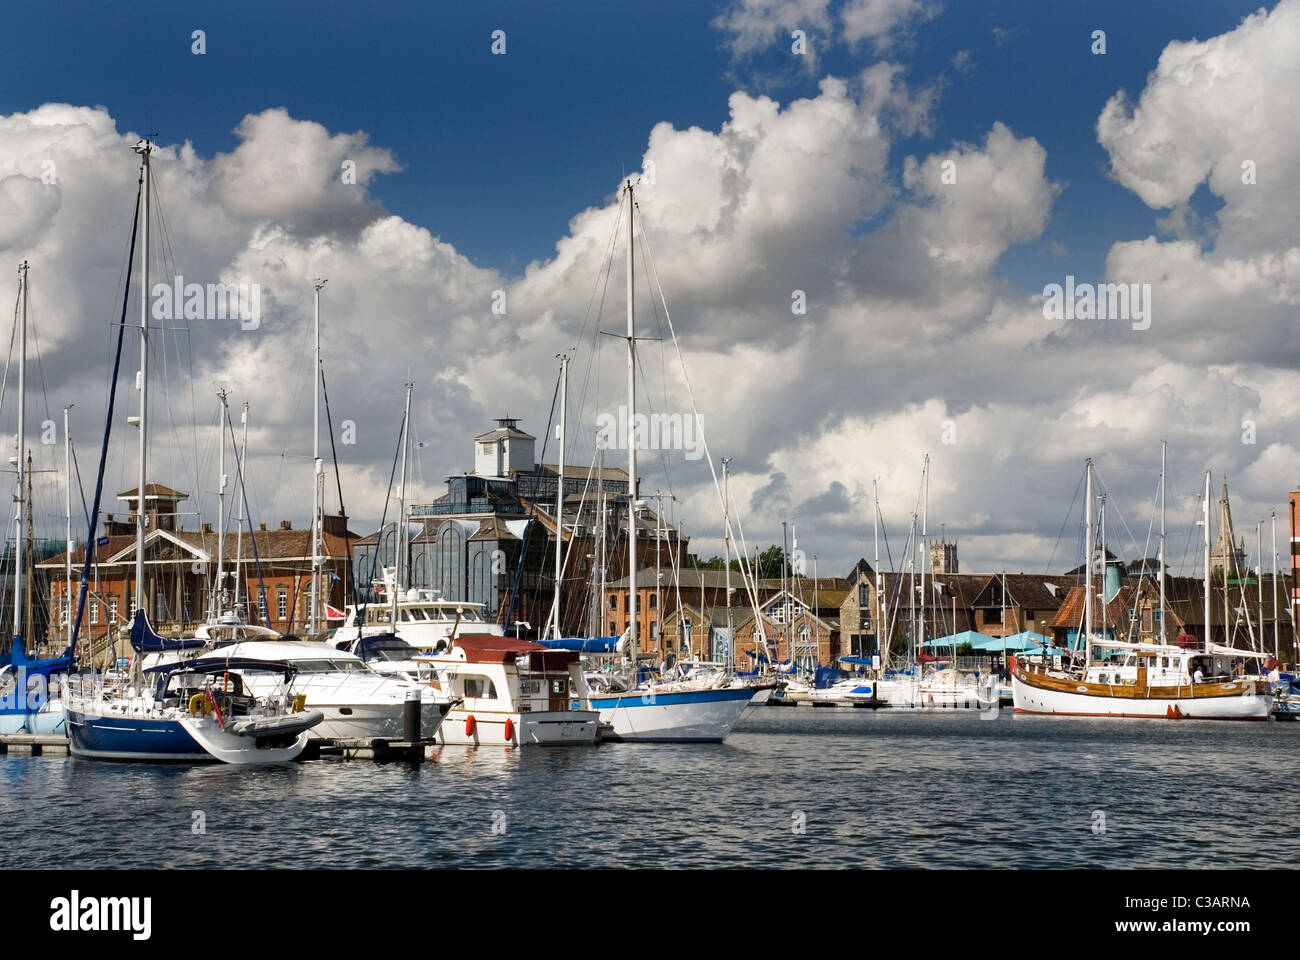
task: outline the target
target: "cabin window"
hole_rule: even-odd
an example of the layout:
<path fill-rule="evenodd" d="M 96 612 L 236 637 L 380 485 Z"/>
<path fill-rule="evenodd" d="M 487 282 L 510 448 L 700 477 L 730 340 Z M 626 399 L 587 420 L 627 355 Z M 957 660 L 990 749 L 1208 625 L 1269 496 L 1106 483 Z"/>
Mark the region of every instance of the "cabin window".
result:
<path fill-rule="evenodd" d="M 567 695 L 568 691 L 568 681 L 564 679 L 556 679 L 551 681 L 551 693 L 559 695 Z"/>
<path fill-rule="evenodd" d="M 483 699 L 496 699 L 497 695 L 492 681 L 486 678 L 468 678 L 464 681 L 465 697 Z"/>

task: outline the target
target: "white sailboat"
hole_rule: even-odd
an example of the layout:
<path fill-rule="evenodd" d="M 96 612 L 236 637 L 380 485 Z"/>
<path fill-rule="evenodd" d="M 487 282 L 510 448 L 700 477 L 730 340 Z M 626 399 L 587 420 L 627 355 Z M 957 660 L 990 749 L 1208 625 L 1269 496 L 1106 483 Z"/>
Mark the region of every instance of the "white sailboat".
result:
<path fill-rule="evenodd" d="M 639 634 L 635 573 L 638 567 L 637 554 L 637 432 L 634 427 L 637 410 L 635 296 L 635 218 L 634 185 L 630 179 L 625 183 L 623 199 L 627 207 L 626 281 L 628 400 L 628 564 L 629 576 L 628 629 L 620 645 L 626 649 L 626 691 L 593 694 L 582 679 L 577 700 L 590 709 L 598 710 L 608 739 L 634 741 L 720 742 L 726 739 L 756 693 L 752 687 L 711 686 L 701 689 L 689 681 L 639 683 L 637 661 Z"/>
<path fill-rule="evenodd" d="M 1244 658 L 1262 656 L 1254 652 L 1238 650 L 1212 641 L 1210 615 L 1210 473 L 1206 473 L 1202 520 L 1204 555 L 1204 637 L 1199 650 L 1162 642 L 1141 643 L 1094 635 L 1092 577 L 1095 562 L 1091 511 L 1093 466 L 1090 458 L 1086 465 L 1085 535 L 1086 541 L 1084 637 L 1085 654 L 1082 666 L 1053 670 L 1044 659 L 1036 663 L 1025 657 L 1017 658 L 1012 677 L 1015 712 L 1078 716 L 1266 720 L 1272 708 L 1272 686 L 1265 680 L 1247 675 L 1240 669 Z M 1115 651 L 1122 659 L 1093 660 L 1093 650 Z"/>

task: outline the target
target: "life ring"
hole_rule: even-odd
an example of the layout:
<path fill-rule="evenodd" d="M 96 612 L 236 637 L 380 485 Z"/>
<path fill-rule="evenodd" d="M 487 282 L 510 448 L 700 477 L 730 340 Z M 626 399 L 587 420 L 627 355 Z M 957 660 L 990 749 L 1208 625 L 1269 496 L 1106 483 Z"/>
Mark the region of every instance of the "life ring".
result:
<path fill-rule="evenodd" d="M 205 716 L 211 713 L 213 709 L 213 705 L 204 693 L 196 693 L 190 699 L 188 703 L 188 711 L 190 715 L 197 716 L 201 714 Z"/>
<path fill-rule="evenodd" d="M 465 736 L 468 738 L 474 736 L 476 726 L 475 717 L 471 714 L 466 718 L 465 725 Z"/>
<path fill-rule="evenodd" d="M 507 742 L 512 742 L 514 738 L 514 727 L 512 718 L 507 718 L 504 727 L 504 737 Z"/>

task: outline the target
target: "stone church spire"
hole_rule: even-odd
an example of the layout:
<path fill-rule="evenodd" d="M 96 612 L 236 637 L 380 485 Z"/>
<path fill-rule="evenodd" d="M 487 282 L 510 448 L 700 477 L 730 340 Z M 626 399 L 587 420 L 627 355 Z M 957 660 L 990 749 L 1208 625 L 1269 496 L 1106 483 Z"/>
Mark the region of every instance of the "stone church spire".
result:
<path fill-rule="evenodd" d="M 1239 546 L 1235 541 L 1232 524 L 1227 482 L 1225 477 L 1220 498 L 1217 537 L 1210 556 L 1211 573 L 1221 576 L 1226 568 L 1230 576 L 1246 572 L 1246 552 L 1244 546 L 1244 537 Z"/>

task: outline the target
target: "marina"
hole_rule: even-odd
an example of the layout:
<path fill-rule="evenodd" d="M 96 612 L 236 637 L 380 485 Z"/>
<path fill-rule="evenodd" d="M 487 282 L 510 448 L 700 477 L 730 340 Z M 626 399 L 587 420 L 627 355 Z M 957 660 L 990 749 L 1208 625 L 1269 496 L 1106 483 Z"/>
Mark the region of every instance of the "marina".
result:
<path fill-rule="evenodd" d="M 26 5 L 0 40 L 0 301 L 10 336 L 0 381 L 0 821 L 19 946 L 186 949 L 200 925 L 222 927 L 214 939 L 306 953 L 368 936 L 404 953 L 518 929 L 598 946 L 620 929 L 675 948 L 729 938 L 775 955 L 831 949 L 1048 953 L 1064 944 L 1178 954 L 1194 937 L 1217 951 L 1286 949 L 1300 809 L 1290 778 L 1300 740 L 1300 203 L 1287 173 L 1300 165 L 1300 0 L 1046 4 L 1025 0 L 688 0 L 674 4 L 156 3 Z"/>

